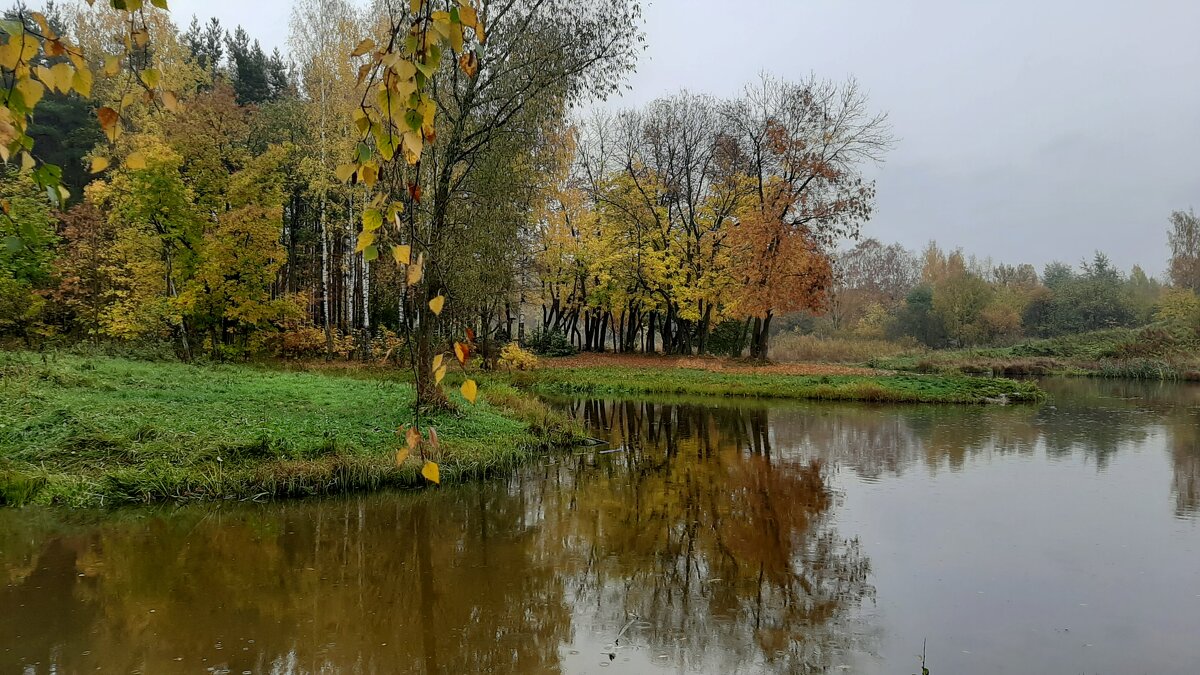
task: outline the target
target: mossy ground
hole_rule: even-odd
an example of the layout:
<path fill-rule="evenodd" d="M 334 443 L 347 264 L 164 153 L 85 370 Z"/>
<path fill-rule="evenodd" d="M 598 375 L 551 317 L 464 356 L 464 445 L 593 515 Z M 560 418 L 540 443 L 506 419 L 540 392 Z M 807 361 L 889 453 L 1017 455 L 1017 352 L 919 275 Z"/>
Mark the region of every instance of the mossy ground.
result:
<path fill-rule="evenodd" d="M 405 487 L 424 484 L 417 458 L 396 467 L 393 455 L 400 445 L 395 430 L 412 419 L 413 387 L 397 378 L 357 377 L 308 372 L 288 372 L 236 365 L 197 366 L 106 357 L 46 356 L 24 352 L 0 352 L 0 503 L 55 503 L 79 506 L 172 500 L 243 499 L 313 495 L 392 486 Z M 493 383 L 475 406 L 456 398 L 456 409 L 422 420 L 437 429 L 441 443 L 437 460 L 443 482 L 484 475 L 513 466 L 542 448 L 573 443 L 580 433 L 575 425 L 541 404 L 500 383 Z"/>

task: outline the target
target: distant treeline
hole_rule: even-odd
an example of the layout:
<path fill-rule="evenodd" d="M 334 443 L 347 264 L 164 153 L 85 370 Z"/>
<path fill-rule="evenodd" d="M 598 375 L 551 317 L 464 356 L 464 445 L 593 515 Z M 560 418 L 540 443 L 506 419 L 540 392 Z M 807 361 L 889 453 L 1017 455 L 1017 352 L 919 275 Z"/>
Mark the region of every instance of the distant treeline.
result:
<path fill-rule="evenodd" d="M 932 348 L 1006 344 L 1027 338 L 1042 338 L 1119 327 L 1136 327 L 1160 321 L 1183 329 L 1200 330 L 1200 238 L 1195 214 L 1181 211 L 1171 215 L 1169 278 L 1164 282 L 1149 276 L 1137 265 L 1128 274 L 1116 268 L 1101 251 L 1075 266 L 1054 261 L 1039 271 L 1030 264 L 1009 265 L 965 255 L 961 250 L 945 251 L 932 241 L 919 255 L 897 244 L 885 245 L 874 239 L 866 239 L 850 250 L 835 256 L 835 282 L 826 314 L 794 314 L 784 320 L 779 330 L 821 335 L 872 339 L 913 340 Z"/>

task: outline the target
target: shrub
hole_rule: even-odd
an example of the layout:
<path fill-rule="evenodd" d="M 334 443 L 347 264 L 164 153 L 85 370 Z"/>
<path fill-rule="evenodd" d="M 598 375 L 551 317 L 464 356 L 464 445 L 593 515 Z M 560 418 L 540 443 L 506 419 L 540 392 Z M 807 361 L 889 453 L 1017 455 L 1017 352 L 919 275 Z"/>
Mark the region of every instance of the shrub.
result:
<path fill-rule="evenodd" d="M 526 342 L 526 346 L 536 354 L 550 356 L 568 356 L 576 354 L 577 350 L 564 333 L 552 330 L 543 330 L 539 328 L 534 330 Z"/>
<path fill-rule="evenodd" d="M 707 351 L 712 354 L 734 357 L 739 357 L 748 345 L 749 337 L 745 322 L 738 320 L 725 320 L 716 325 L 709 336 L 706 347 Z"/>
<path fill-rule="evenodd" d="M 275 355 L 286 358 L 314 358 L 323 357 L 326 352 L 326 337 L 323 327 L 310 324 L 302 324 L 290 326 L 271 336 L 268 341 Z M 350 334 L 343 335 L 338 329 L 333 329 L 333 352 L 343 358 L 347 358 L 356 350 L 356 341 L 354 336 Z"/>
<path fill-rule="evenodd" d="M 509 370 L 519 370 L 524 371 L 534 369 L 537 365 L 537 358 L 531 352 L 522 349 L 517 343 L 513 342 L 505 345 L 501 350 L 498 365 Z"/>

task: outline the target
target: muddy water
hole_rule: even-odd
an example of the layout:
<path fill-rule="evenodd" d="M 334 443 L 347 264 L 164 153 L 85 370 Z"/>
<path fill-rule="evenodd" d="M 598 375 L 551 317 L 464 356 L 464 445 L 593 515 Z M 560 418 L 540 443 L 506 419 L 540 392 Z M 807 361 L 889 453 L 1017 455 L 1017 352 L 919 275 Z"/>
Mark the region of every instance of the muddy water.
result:
<path fill-rule="evenodd" d="M 1200 666 L 1200 387 L 1076 380 L 1047 382 L 1054 398 L 1048 406 L 988 408 L 811 404 L 737 405 L 692 400 L 564 402 L 609 444 L 531 467 L 503 480 L 439 490 L 304 502 L 82 512 L 34 509 L 0 511 L 0 673 L 174 672 L 287 673 L 918 672 L 923 642 L 931 673 L 1196 673 Z"/>

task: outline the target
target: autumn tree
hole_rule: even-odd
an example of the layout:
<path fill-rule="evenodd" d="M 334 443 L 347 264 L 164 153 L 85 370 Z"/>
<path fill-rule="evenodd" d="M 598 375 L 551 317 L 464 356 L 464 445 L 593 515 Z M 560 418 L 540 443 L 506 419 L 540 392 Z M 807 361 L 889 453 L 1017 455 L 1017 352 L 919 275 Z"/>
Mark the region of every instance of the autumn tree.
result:
<path fill-rule="evenodd" d="M 1177 287 L 1190 289 L 1200 294 L 1200 221 L 1190 208 L 1187 212 L 1177 211 L 1171 214 L 1171 228 L 1168 233 L 1171 256 L 1169 264 L 1169 273 L 1172 283 Z"/>
<path fill-rule="evenodd" d="M 584 6 L 564 1 L 533 2 L 517 0 L 485 4 L 480 10 L 465 2 L 405 2 L 382 0 L 374 12 L 384 23 L 374 37 L 362 41 L 353 54 L 367 58 L 360 75 L 367 87 L 356 122 L 363 138 L 346 175 L 375 193 L 362 217 L 364 228 L 357 245 L 370 260 L 385 246 L 398 263 L 410 265 L 403 319 L 415 345 L 419 406 L 444 405 L 445 396 L 436 384 L 434 361 L 440 310 L 448 283 L 456 274 L 460 253 L 451 248 L 453 229 L 472 227 L 464 212 L 469 196 L 460 193 L 495 142 L 508 135 L 518 136 L 537 124 L 514 124 L 533 115 L 560 115 L 565 105 L 612 92 L 630 67 L 640 35 L 635 26 L 639 9 L 627 0 L 604 0 Z"/>
<path fill-rule="evenodd" d="M 159 139 L 148 137 L 140 140 L 135 161 L 114 173 L 108 181 L 94 183 L 89 189 L 89 198 L 106 211 L 115 231 L 113 247 L 105 254 L 120 271 L 114 282 L 114 298 L 101 320 L 105 333 L 119 337 L 174 335 L 184 357 L 189 359 L 193 351 L 188 321 L 178 298 L 196 270 L 203 231 L 202 220 L 198 216 L 180 172 L 182 158 Z"/>
<path fill-rule="evenodd" d="M 741 296 L 739 310 L 752 324 L 751 357 L 766 359 L 771 320 L 776 313 L 822 307 L 830 282 L 828 261 L 800 266 L 777 259 L 801 251 L 820 256 L 841 238 L 854 237 L 873 209 L 874 185 L 862 178 L 862 163 L 879 161 L 892 142 L 885 115 L 871 113 L 865 96 L 853 80 L 840 84 L 811 78 L 798 84 L 765 78 L 749 89 L 729 114 L 735 125 L 738 149 L 751 180 L 751 204 L 747 220 L 757 226 L 747 229 L 748 237 L 761 236 L 766 240 L 743 247 L 766 257 L 744 257 L 740 268 Z M 824 278 L 808 277 L 800 285 L 793 274 L 766 274 L 762 271 L 775 269 L 824 274 Z M 795 243 L 784 237 L 796 235 Z"/>

